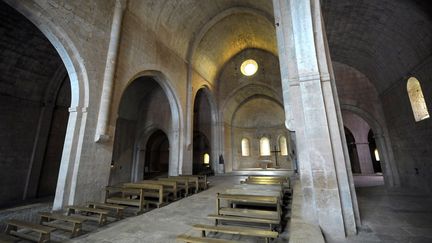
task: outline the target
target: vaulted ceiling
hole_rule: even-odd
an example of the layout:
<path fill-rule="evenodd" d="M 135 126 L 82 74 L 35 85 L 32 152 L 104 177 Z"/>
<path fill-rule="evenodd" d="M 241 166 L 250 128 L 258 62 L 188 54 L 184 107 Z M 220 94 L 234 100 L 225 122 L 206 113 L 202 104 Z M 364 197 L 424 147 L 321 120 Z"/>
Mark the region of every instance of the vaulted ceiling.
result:
<path fill-rule="evenodd" d="M 333 60 L 349 65 L 363 72 L 374 84 L 379 92 L 383 92 L 395 82 L 404 77 L 423 61 L 430 56 L 432 49 L 432 20 L 429 14 L 430 8 L 427 0 L 321 0 L 331 54 Z M 164 0 L 130 0 L 128 10 L 144 23 L 152 28 L 161 41 L 194 67 L 204 78 L 213 81 L 224 64 L 235 55 L 245 49 L 250 48 L 262 49 L 277 55 L 277 46 L 273 21 L 273 8 L 271 0 L 186 0 L 179 1 Z"/>

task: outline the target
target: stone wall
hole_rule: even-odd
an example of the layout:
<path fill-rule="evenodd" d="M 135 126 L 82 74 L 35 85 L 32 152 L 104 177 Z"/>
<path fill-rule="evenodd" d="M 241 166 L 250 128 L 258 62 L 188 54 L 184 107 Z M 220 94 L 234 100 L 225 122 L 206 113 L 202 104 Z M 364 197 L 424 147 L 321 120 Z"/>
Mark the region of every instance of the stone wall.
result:
<path fill-rule="evenodd" d="M 431 118 L 416 122 L 413 113 L 407 92 L 407 77 L 399 80 L 390 88 L 381 95 L 389 132 L 392 140 L 394 154 L 396 159 L 401 180 L 401 185 L 413 192 L 423 192 L 432 193 L 432 181 L 431 176 L 432 170 L 432 166 L 430 162 L 432 157 L 432 148 L 430 143 L 432 136 L 432 122 Z M 413 76 L 417 78 L 420 82 L 428 109 L 430 114 L 432 111 L 432 71 L 432 60 L 429 58 L 425 63 L 413 71 Z"/>

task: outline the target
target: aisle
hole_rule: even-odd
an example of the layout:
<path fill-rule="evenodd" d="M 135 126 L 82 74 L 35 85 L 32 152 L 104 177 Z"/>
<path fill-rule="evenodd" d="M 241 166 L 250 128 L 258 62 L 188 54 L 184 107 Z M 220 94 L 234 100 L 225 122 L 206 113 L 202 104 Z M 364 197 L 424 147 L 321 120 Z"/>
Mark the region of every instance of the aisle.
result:
<path fill-rule="evenodd" d="M 155 209 L 151 211 L 141 215 L 124 219 L 118 222 L 112 223 L 91 233 L 73 239 L 68 242 L 102 242 L 107 243 L 111 242 L 138 243 L 154 243 L 161 242 L 165 243 L 176 242 L 175 239 L 178 234 L 186 233 L 190 234 L 199 235 L 198 231 L 192 229 L 191 225 L 199 223 L 209 224 L 213 224 L 215 220 L 210 220 L 206 218 L 207 215 L 215 212 L 215 194 L 228 188 L 235 184 L 239 184 L 241 179 L 246 178 L 242 176 L 218 176 L 209 178 L 212 186 L 207 190 L 175 202 L 159 209 Z M 254 240 L 242 239 L 251 242 L 255 242 Z"/>

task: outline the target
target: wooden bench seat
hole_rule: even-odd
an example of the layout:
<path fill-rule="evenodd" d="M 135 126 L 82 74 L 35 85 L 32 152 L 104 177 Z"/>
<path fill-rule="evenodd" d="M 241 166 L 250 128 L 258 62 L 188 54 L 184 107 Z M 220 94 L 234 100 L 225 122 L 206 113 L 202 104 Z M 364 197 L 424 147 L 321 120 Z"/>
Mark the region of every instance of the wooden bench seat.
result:
<path fill-rule="evenodd" d="M 69 216 L 73 214 L 75 218 L 76 217 L 81 219 L 88 220 L 96 221 L 101 225 L 105 224 L 107 221 L 107 216 L 109 212 L 106 210 L 94 208 L 77 206 L 68 206 L 66 207 L 67 211 L 67 215 Z"/>
<path fill-rule="evenodd" d="M 265 238 L 267 243 L 268 243 L 271 238 L 273 239 L 278 237 L 278 232 L 267 230 L 249 227 L 231 226 L 217 226 L 209 225 L 197 224 L 192 226 L 194 227 L 194 228 L 202 231 L 202 237 L 206 237 L 206 232 L 214 232 L 231 234 L 240 235 L 250 236 L 261 237 Z"/>
<path fill-rule="evenodd" d="M 280 220 L 276 219 L 270 219 L 256 218 L 237 216 L 223 215 L 211 214 L 210 214 L 206 217 L 213 219 L 215 219 L 215 225 L 218 225 L 219 221 L 222 220 L 240 222 L 252 223 L 263 224 L 268 224 L 270 227 L 272 230 L 274 225 L 278 225 L 280 224 Z"/>
<path fill-rule="evenodd" d="M 88 202 L 87 205 L 91 208 L 97 208 L 101 209 L 110 210 L 114 211 L 115 215 L 116 218 L 120 220 L 121 219 L 123 218 L 123 212 L 126 208 L 127 207 L 122 205 L 116 204 L 111 204 L 95 202 Z"/>
<path fill-rule="evenodd" d="M 11 235 L 9 235 L 5 233 L 0 233 L 0 243 L 13 243 L 21 241 L 22 240 L 18 238 Z"/>
<path fill-rule="evenodd" d="M 199 190 L 204 190 L 208 189 L 209 182 L 207 180 L 207 176 L 205 175 L 179 175 L 179 177 L 183 177 L 196 178 L 198 179 L 198 182 Z"/>
<path fill-rule="evenodd" d="M 199 192 L 199 178 L 196 176 L 190 176 L 186 177 L 180 176 L 170 176 L 169 178 L 181 179 L 185 179 L 185 177 L 188 181 L 188 184 L 189 190 L 194 189 L 195 189 L 194 192 L 197 193 Z"/>
<path fill-rule="evenodd" d="M 59 229 L 71 232 L 71 237 L 73 237 L 77 236 L 81 233 L 82 229 L 82 224 L 85 220 L 77 217 L 64 215 L 63 214 L 46 212 L 39 212 L 40 220 L 40 224 L 58 229 Z M 56 221 L 60 221 L 67 222 L 69 225 L 60 224 Z"/>
<path fill-rule="evenodd" d="M 219 239 L 204 237 L 188 236 L 190 235 L 181 234 L 183 235 L 178 235 L 176 238 L 177 241 L 181 241 L 189 243 L 239 243 L 239 241 L 235 241 L 229 240 Z"/>
<path fill-rule="evenodd" d="M 105 197 L 105 203 L 110 204 L 125 205 L 127 206 L 138 207 L 138 211 L 137 214 L 142 213 L 147 209 L 148 209 L 148 205 L 144 199 L 144 190 L 142 189 L 131 188 L 117 187 L 107 186 L 105 192 L 106 190 Z M 131 195 L 139 195 L 136 197 L 131 197 Z"/>
<path fill-rule="evenodd" d="M 260 218 L 265 219 L 280 220 L 280 216 L 278 212 L 277 211 L 261 210 L 253 209 L 239 208 L 235 208 L 223 207 L 219 209 L 219 215 L 224 215 L 237 216 L 253 218 Z"/>
<path fill-rule="evenodd" d="M 176 181 L 172 181 L 154 180 L 142 180 L 144 181 L 139 181 L 135 183 L 152 184 L 162 185 L 165 193 L 168 195 L 172 195 L 174 201 L 177 200 L 179 189 L 178 191 L 178 186 Z M 168 200 L 168 197 L 167 198 Z"/>
<path fill-rule="evenodd" d="M 170 177 L 168 178 L 158 178 L 159 181 L 174 181 L 178 184 L 177 185 L 178 192 L 183 191 L 184 191 L 184 195 L 187 196 L 189 195 L 189 191 L 190 189 L 189 184 L 190 186 L 189 179 L 187 178 L 175 177 Z"/>
<path fill-rule="evenodd" d="M 154 184 L 148 183 L 150 184 L 142 183 L 126 183 L 122 185 L 126 188 L 138 189 L 143 192 L 141 193 L 140 191 L 140 198 L 143 198 L 145 204 L 153 204 L 157 207 L 159 208 L 166 204 L 168 194 L 164 192 L 164 186 L 159 184 Z M 157 198 L 157 200 L 152 200 L 147 198 Z"/>
<path fill-rule="evenodd" d="M 13 220 L 8 220 L 4 223 L 8 226 L 6 226 L 6 234 L 9 234 L 24 239 L 41 243 L 49 242 L 50 240 L 50 233 L 56 229 L 51 227 L 41 225 L 19 220 L 17 220 L 11 219 Z M 25 229 L 34 232 L 38 233 L 39 237 L 36 237 L 32 235 L 23 233 L 22 232 L 18 232 L 19 229 Z"/>

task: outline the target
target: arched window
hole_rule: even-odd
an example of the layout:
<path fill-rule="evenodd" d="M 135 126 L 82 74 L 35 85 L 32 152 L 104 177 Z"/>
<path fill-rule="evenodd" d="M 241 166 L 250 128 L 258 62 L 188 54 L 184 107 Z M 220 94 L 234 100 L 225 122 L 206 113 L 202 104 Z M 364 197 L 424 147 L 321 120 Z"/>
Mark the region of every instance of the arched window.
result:
<path fill-rule="evenodd" d="M 281 136 L 279 139 L 279 143 L 280 153 L 282 156 L 287 156 L 288 154 L 287 141 L 285 136 Z"/>
<path fill-rule="evenodd" d="M 270 140 L 266 137 L 262 137 L 260 140 L 260 155 L 263 156 L 270 156 Z"/>
<path fill-rule="evenodd" d="M 408 79 L 407 84 L 407 90 L 411 105 L 414 115 L 415 121 L 420 121 L 429 118 L 429 114 L 420 84 L 420 82 L 414 77 L 412 77 Z"/>
<path fill-rule="evenodd" d="M 245 138 L 244 137 L 241 141 L 241 150 L 242 156 L 250 156 L 250 146 L 249 139 Z"/>
<path fill-rule="evenodd" d="M 210 161 L 210 157 L 208 153 L 205 153 L 203 157 L 203 163 L 206 165 L 208 165 Z"/>

